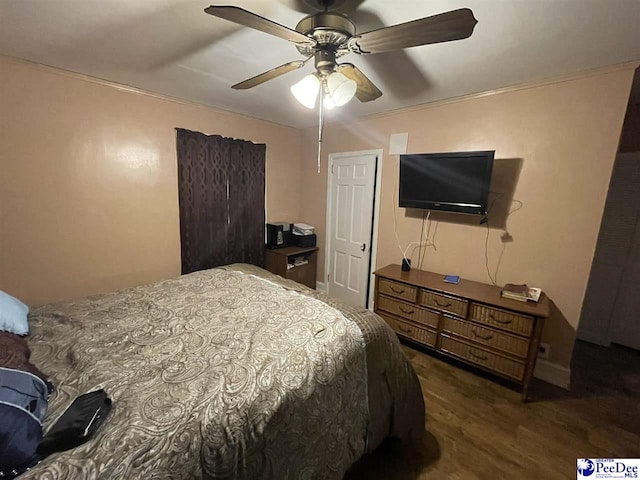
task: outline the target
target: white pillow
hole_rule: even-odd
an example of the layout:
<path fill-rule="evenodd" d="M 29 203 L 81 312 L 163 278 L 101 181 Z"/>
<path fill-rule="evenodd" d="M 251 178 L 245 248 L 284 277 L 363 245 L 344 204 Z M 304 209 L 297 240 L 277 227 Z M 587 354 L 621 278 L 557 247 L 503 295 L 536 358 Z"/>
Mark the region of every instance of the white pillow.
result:
<path fill-rule="evenodd" d="M 0 331 L 5 331 L 20 335 L 26 335 L 29 333 L 29 329 L 27 317 L 29 310 L 28 306 L 14 297 L 0 290 Z"/>

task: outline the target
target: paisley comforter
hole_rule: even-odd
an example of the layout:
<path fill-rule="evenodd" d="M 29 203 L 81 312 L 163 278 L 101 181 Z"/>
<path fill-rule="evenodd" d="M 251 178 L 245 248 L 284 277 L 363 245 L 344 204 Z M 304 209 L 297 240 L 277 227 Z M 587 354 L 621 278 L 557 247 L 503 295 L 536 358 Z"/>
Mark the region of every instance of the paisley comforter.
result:
<path fill-rule="evenodd" d="M 373 313 L 336 302 L 325 295 L 252 266 L 240 264 L 195 273 L 153 284 L 34 309 L 30 316 L 32 361 L 50 377 L 57 390 L 51 400 L 46 429 L 65 409 L 77 395 L 103 387 L 115 401 L 113 411 L 95 438 L 74 450 L 53 455 L 20 478 L 58 479 L 183 479 L 187 478 L 298 479 L 339 479 L 360 456 L 373 450 L 386 436 L 419 437 L 424 427 L 424 407 L 419 383 L 390 329 Z"/>

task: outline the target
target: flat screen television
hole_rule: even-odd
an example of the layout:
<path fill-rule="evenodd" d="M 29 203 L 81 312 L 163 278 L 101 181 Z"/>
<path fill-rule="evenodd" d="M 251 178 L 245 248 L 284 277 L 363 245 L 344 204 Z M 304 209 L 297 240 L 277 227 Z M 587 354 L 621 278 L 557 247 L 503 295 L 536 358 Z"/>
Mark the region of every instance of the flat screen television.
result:
<path fill-rule="evenodd" d="M 495 151 L 476 151 L 470 152 L 427 154 L 409 154 L 400 156 L 399 206 L 403 207 L 482 215 L 486 215 L 490 181 Z"/>

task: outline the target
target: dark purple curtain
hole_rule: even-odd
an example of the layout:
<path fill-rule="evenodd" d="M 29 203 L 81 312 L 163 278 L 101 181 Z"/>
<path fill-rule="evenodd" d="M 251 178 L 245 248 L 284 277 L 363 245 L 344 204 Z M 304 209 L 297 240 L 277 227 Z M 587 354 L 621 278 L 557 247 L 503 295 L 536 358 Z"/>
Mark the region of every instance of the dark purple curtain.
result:
<path fill-rule="evenodd" d="M 237 262 L 251 263 L 260 266 L 264 266 L 265 182 L 265 145 L 213 135 L 209 136 L 201 133 L 177 128 L 177 146 L 182 274 Z"/>

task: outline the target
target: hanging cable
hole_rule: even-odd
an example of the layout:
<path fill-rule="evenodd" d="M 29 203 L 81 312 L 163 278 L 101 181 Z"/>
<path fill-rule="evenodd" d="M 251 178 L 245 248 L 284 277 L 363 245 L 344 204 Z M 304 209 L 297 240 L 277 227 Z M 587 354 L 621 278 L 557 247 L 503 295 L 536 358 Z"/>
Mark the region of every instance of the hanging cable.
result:
<path fill-rule="evenodd" d="M 491 282 L 494 286 L 497 284 L 492 275 L 490 271 L 489 265 L 488 246 L 489 235 L 490 233 L 489 223 L 487 220 L 486 224 L 487 230 L 485 241 L 485 265 L 487 273 Z"/>
<path fill-rule="evenodd" d="M 490 233 L 489 221 L 486 222 L 487 232 L 485 239 L 485 265 L 489 279 L 493 285 L 497 285 L 498 275 L 499 270 L 506 247 L 506 243 L 503 242 L 502 248 L 498 257 L 495 270 L 494 275 L 491 274 L 489 266 L 489 258 L 488 245 Z M 516 204 L 517 206 L 507 212 L 505 220 L 505 227 L 503 230 L 505 235 L 509 235 L 507 223 L 511 215 L 525 206 L 520 200 L 515 199 L 511 199 L 511 202 Z M 489 191 L 496 196 L 489 205 L 488 212 L 490 212 L 493 208 L 494 204 L 505 196 L 505 192 L 499 192 Z"/>
<path fill-rule="evenodd" d="M 416 265 L 419 269 L 419 267 L 421 263 L 421 254 L 423 251 L 423 247 L 422 249 L 423 244 L 424 228 L 426 216 L 426 211 L 423 211 L 422 222 L 420 233 L 419 244 L 418 257 L 418 261 Z"/>
<path fill-rule="evenodd" d="M 320 173 L 321 167 L 321 151 L 323 135 L 324 125 L 324 91 L 322 86 L 320 90 L 319 101 L 319 118 L 318 141 L 317 164 L 317 173 Z"/>
<path fill-rule="evenodd" d="M 426 247 L 433 247 L 434 251 L 438 251 L 435 244 L 435 235 L 437 231 L 438 222 L 436 222 L 436 227 L 434 230 L 434 234 L 432 239 L 431 236 L 431 229 L 432 221 L 430 218 L 431 211 L 429 210 L 426 217 L 427 223 L 427 230 L 425 236 L 424 248 L 425 250 L 422 258 L 422 262 L 420 263 L 418 268 L 422 271 L 422 266 L 424 261 L 426 257 Z"/>

